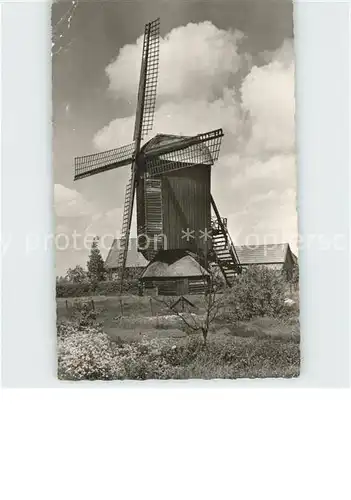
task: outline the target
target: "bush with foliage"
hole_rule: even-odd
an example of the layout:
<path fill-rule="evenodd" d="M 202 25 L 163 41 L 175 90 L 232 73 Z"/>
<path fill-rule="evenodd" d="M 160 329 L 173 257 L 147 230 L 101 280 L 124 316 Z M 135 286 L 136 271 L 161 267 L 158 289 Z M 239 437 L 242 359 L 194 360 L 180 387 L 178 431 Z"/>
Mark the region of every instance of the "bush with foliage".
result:
<path fill-rule="evenodd" d="M 66 298 L 77 297 L 88 296 L 92 294 L 92 288 L 90 282 L 84 283 L 73 283 L 65 281 L 56 282 L 56 297 L 61 298 Z"/>
<path fill-rule="evenodd" d="M 144 338 L 139 342 L 113 342 L 101 329 L 91 326 L 79 329 L 72 324 L 59 325 L 58 346 L 58 377 L 65 380 L 105 380 L 128 379 L 140 380 L 151 379 L 226 378 L 251 377 L 290 377 L 299 375 L 299 343 L 292 341 L 280 341 L 269 339 L 252 339 L 232 338 L 218 342 L 214 338 L 205 346 L 198 336 L 181 344 L 176 344 L 170 339 L 150 339 Z"/>
<path fill-rule="evenodd" d="M 104 281 L 97 284 L 95 291 L 97 295 L 118 295 L 120 292 L 120 283 L 118 280 L 112 281 Z M 125 278 L 123 284 L 123 293 L 130 294 L 138 294 L 138 278 Z"/>
<path fill-rule="evenodd" d="M 77 284 L 78 283 L 87 283 L 89 280 L 87 271 L 83 269 L 83 267 L 79 265 L 78 265 L 73 268 L 69 268 L 66 274 L 65 279 L 68 282 Z"/>
<path fill-rule="evenodd" d="M 117 281 L 103 281 L 96 284 L 93 291 L 94 296 L 95 295 L 118 295 L 119 293 L 119 285 Z"/>
<path fill-rule="evenodd" d="M 58 374 L 59 378 L 71 380 L 106 380 L 114 378 L 118 373 L 115 361 L 114 353 L 108 336 L 95 328 L 89 327 L 82 329 L 78 329 L 72 325 L 64 324 L 58 327 Z"/>
<path fill-rule="evenodd" d="M 255 317 L 268 316 L 276 317 L 284 314 L 286 308 L 284 303 L 285 299 L 286 281 L 280 271 L 273 270 L 263 266 L 251 266 L 238 277 L 229 292 L 228 303 L 233 311 L 233 315 L 235 319 L 243 321 L 248 320 Z"/>
<path fill-rule="evenodd" d="M 71 320 L 75 325 L 78 330 L 83 329 L 87 327 L 102 328 L 102 323 L 98 322 L 98 313 L 92 308 L 90 300 L 89 302 L 75 302 L 72 315 Z"/>
<path fill-rule="evenodd" d="M 161 355 L 162 342 L 148 341 L 129 343 L 112 342 L 108 336 L 99 327 L 90 325 L 83 327 L 73 323 L 62 323 L 58 325 L 58 377 L 67 380 L 99 380 L 130 379 L 143 380 L 149 378 L 173 378 L 175 371 Z"/>
<path fill-rule="evenodd" d="M 60 298 L 66 298 L 90 296 L 100 296 L 98 295 L 115 296 L 120 294 L 119 281 L 105 281 L 94 283 L 87 282 L 85 283 L 73 283 L 66 281 L 56 281 L 56 296 Z M 125 279 L 123 286 L 123 293 L 138 295 L 138 279 Z"/>
<path fill-rule="evenodd" d="M 293 268 L 292 273 L 291 282 L 295 289 L 298 289 L 299 285 L 299 268 L 298 264 L 295 264 Z"/>

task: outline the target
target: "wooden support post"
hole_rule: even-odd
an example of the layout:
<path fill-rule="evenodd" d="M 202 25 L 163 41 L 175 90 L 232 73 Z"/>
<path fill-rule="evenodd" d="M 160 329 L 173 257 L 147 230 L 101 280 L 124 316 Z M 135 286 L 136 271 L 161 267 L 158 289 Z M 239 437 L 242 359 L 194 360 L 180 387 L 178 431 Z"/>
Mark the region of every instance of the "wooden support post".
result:
<path fill-rule="evenodd" d="M 153 308 L 152 297 L 150 297 L 149 301 L 150 299 L 150 304 L 151 316 L 155 315 L 153 313 Z"/>
<path fill-rule="evenodd" d="M 95 306 L 94 301 L 92 298 L 91 301 L 92 310 L 95 311 Z"/>
<path fill-rule="evenodd" d="M 123 305 L 123 300 L 124 299 L 120 298 L 120 306 L 121 316 L 125 315 L 124 314 Z"/>

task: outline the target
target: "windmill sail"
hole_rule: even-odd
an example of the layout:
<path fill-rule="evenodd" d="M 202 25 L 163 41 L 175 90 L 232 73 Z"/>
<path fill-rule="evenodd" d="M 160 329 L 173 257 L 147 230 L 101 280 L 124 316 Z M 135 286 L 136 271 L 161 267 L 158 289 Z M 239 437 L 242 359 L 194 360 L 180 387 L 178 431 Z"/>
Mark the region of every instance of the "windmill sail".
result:
<path fill-rule="evenodd" d="M 107 151 L 75 158 L 75 180 L 97 174 L 112 169 L 131 164 L 131 174 L 129 183 L 126 187 L 118 264 L 120 271 L 120 289 L 122 293 L 127 258 L 134 200 L 137 186 L 139 199 L 138 207 L 141 215 L 141 223 L 145 228 L 147 234 L 153 236 L 161 230 L 163 222 L 163 215 L 168 220 L 163 211 L 163 203 L 162 182 L 152 177 L 163 173 L 196 165 L 206 165 L 211 166 L 218 159 L 223 133 L 222 129 L 215 130 L 191 137 L 172 136 L 159 134 L 141 149 L 141 141 L 152 130 L 155 110 L 159 60 L 160 32 L 160 20 L 156 20 L 145 25 L 142 52 L 142 56 L 133 141 L 131 144 Z M 199 183 L 205 194 L 209 188 L 209 176 Z M 202 213 L 205 222 L 207 210 L 206 205 Z M 173 223 L 168 227 L 173 228 Z M 177 240 L 176 245 L 180 246 Z"/>
<path fill-rule="evenodd" d="M 132 163 L 135 150 L 135 144 L 134 142 L 128 145 L 106 151 L 79 157 L 76 157 L 74 161 L 75 167 L 75 171 L 74 180 L 76 180 L 103 172 L 109 170 L 130 164 Z"/>
<path fill-rule="evenodd" d="M 120 242 L 120 250 L 118 258 L 118 267 L 123 270 L 120 277 L 121 281 L 121 288 L 123 283 L 123 276 L 126 262 L 130 232 L 132 217 L 134 199 L 135 191 L 135 170 L 133 164 L 131 171 L 131 176 L 129 181 L 126 187 L 125 194 L 122 227 Z"/>
<path fill-rule="evenodd" d="M 159 59 L 159 39 L 160 21 L 159 18 L 154 21 L 145 25 L 145 30 L 144 35 L 141 67 L 138 96 L 134 134 L 133 139 L 139 143 L 151 130 L 153 126 L 154 114 L 155 109 Z"/>
<path fill-rule="evenodd" d="M 138 156 L 141 141 L 146 134 L 152 129 L 155 109 L 159 59 L 159 33 L 160 19 L 156 20 L 145 25 L 141 68 L 139 86 L 134 134 L 133 138 L 136 144 L 135 151 Z M 138 165 L 134 162 L 132 168 L 131 178 L 126 190 L 122 227 L 121 236 L 121 251 L 119 257 L 119 265 L 121 269 L 120 282 L 120 290 L 122 294 L 125 268 L 128 251 L 130 230 L 136 185 L 136 169 Z"/>
<path fill-rule="evenodd" d="M 204 134 L 200 134 L 194 137 L 185 137 L 178 140 L 156 146 L 146 153 L 147 171 L 149 176 L 159 175 L 171 171 L 189 167 L 200 164 L 212 166 L 218 158 L 220 150 L 221 142 L 223 135 L 222 129 L 218 129 Z"/>

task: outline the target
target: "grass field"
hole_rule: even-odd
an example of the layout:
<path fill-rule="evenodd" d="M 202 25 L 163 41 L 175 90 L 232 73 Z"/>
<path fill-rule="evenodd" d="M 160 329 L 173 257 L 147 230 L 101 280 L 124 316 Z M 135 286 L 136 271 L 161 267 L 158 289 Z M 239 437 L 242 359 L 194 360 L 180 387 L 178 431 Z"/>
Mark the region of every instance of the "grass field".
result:
<path fill-rule="evenodd" d="M 124 296 L 102 296 L 71 298 L 67 299 L 61 298 L 56 298 L 57 306 L 57 311 L 58 319 L 69 318 L 76 303 L 88 303 L 93 301 L 95 306 L 100 313 L 102 318 L 107 319 L 119 316 L 131 317 L 136 315 L 146 317 L 158 315 L 164 315 L 169 314 L 169 309 L 160 302 L 154 298 L 145 296 L 141 297 L 133 295 L 128 295 Z M 200 296 L 193 295 L 188 297 L 191 302 L 196 306 L 196 311 L 201 311 L 203 298 Z"/>
<path fill-rule="evenodd" d="M 100 297 L 93 297 L 94 305 L 92 304 L 98 314 L 99 321 L 103 324 L 104 331 L 113 339 L 120 338 L 124 340 L 138 340 L 142 335 L 151 338 L 184 338 L 188 335 L 184 332 L 184 322 L 176 315 L 172 315 L 167 307 L 160 302 L 149 297 L 127 296 L 121 297 Z M 271 338 L 285 340 L 291 339 L 295 341 L 299 339 L 299 332 L 296 326 L 296 321 L 284 323 L 273 318 L 257 318 L 248 322 L 238 322 L 234 325 L 227 320 L 218 318 L 212 325 L 212 330 L 215 331 L 216 338 L 222 338 L 230 336 L 262 338 Z M 87 298 L 67 299 L 58 298 L 57 303 L 57 320 L 71 320 L 74 313 L 75 303 L 89 303 L 92 299 Z M 190 300 L 195 305 L 194 314 L 199 315 L 204 313 L 203 296 L 190 296 Z"/>
<path fill-rule="evenodd" d="M 219 378 L 294 377 L 299 375 L 300 361 L 298 317 L 292 317 L 285 321 L 267 317 L 256 318 L 245 322 L 231 322 L 225 315 L 214 322 L 210 331 L 207 345 L 203 346 L 200 334 L 184 332 L 184 324 L 179 316 L 170 314 L 168 308 L 147 297 L 126 296 L 121 304 L 120 297 L 94 297 L 94 304 L 90 303 L 97 314 L 97 319 L 100 324 L 78 327 L 75 321 L 76 302 L 89 304 L 89 299 L 57 299 L 57 313 L 59 336 L 59 378 L 75 380 L 88 379 L 92 380 L 103 379 L 182 379 L 197 378 L 206 379 Z M 191 296 L 191 300 L 196 306 L 194 314 L 199 316 L 203 315 L 202 297 Z"/>

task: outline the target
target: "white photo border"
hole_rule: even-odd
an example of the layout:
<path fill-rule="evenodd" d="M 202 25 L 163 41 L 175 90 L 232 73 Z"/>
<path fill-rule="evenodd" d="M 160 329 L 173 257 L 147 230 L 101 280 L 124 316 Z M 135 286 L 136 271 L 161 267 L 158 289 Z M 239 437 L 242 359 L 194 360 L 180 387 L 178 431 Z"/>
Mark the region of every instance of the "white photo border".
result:
<path fill-rule="evenodd" d="M 193 381 L 181 382 L 182 387 L 241 388 L 349 387 L 350 330 L 349 319 L 349 141 L 350 23 L 348 2 L 298 1 L 295 5 L 295 27 L 298 175 L 299 230 L 303 241 L 310 241 L 300 249 L 302 366 L 300 378 L 275 380 Z M 54 225 L 51 126 L 50 3 L 42 1 L 30 2 L 6 2 L 1 5 L 1 57 L 2 75 L 1 88 L 2 116 L 1 139 L 2 184 L 1 191 L 2 302 L 1 313 L 2 345 L 2 383 L 4 387 L 37 387 L 64 388 L 97 387 L 131 388 L 139 384 L 135 382 L 61 382 L 56 377 L 56 345 L 54 255 L 52 251 L 39 248 L 34 252 L 26 252 L 24 238 L 29 233 L 41 235 L 52 233 Z M 344 244 L 322 247 L 318 238 L 308 240 L 312 235 L 324 235 L 329 241 L 342 240 Z M 174 381 L 164 382 L 144 381 L 144 387 L 173 387 L 180 384 Z"/>

